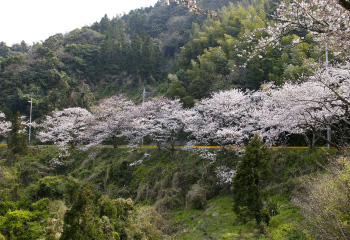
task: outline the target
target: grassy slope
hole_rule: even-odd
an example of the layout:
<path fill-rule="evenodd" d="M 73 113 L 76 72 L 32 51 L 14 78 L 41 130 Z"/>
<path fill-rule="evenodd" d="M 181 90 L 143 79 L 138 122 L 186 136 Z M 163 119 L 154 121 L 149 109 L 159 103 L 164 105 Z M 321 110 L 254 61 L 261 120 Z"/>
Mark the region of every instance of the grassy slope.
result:
<path fill-rule="evenodd" d="M 208 201 L 208 207 L 204 210 L 187 210 L 183 208 L 173 212 L 172 220 L 178 229 L 178 233 L 170 239 L 256 239 L 307 239 L 306 234 L 302 232 L 299 225 L 303 218 L 297 207 L 296 208 L 287 197 L 278 197 L 279 210 L 279 214 L 271 218 L 271 221 L 268 227 L 262 231 L 256 225 L 254 221 L 249 222 L 245 224 L 240 224 L 235 221 L 235 215 L 232 211 L 232 200 L 230 196 L 219 196 Z"/>

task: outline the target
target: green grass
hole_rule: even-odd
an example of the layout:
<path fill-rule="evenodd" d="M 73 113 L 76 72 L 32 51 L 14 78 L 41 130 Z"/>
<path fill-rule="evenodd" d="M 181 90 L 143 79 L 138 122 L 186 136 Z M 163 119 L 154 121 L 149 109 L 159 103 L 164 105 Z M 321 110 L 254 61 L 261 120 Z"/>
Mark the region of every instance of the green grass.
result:
<path fill-rule="evenodd" d="M 302 216 L 299 211 L 287 197 L 279 196 L 273 197 L 278 203 L 278 215 L 272 217 L 269 226 L 265 226 L 264 230 L 260 227 L 256 225 L 255 221 L 251 221 L 245 224 L 240 224 L 236 219 L 236 217 L 232 210 L 232 198 L 228 196 L 220 196 L 208 201 L 207 209 L 203 210 L 186 209 L 182 208 L 175 211 L 170 219 L 177 231 L 170 239 L 188 240 L 207 239 L 253 239 L 300 240 L 306 240 L 311 239 L 301 230 L 299 225 L 302 221 Z"/>
<path fill-rule="evenodd" d="M 207 208 L 204 210 L 189 210 L 182 208 L 174 212 L 171 219 L 178 230 L 178 233 L 170 239 L 182 239 L 184 240 L 205 239 L 265 239 L 264 234 L 259 233 L 259 229 L 256 228 L 256 224 L 254 222 L 250 222 L 244 225 L 239 225 L 235 223 L 236 217 L 232 210 L 232 201 L 231 197 L 224 196 L 212 199 L 208 201 Z"/>
<path fill-rule="evenodd" d="M 303 217 L 298 207 L 295 206 L 290 200 L 288 196 L 273 196 L 269 199 L 276 202 L 278 206 L 278 214 L 272 217 L 269 225 L 267 229 L 267 235 L 269 239 L 280 240 L 280 239 L 295 240 L 305 240 L 310 239 L 301 229 L 303 221 Z"/>

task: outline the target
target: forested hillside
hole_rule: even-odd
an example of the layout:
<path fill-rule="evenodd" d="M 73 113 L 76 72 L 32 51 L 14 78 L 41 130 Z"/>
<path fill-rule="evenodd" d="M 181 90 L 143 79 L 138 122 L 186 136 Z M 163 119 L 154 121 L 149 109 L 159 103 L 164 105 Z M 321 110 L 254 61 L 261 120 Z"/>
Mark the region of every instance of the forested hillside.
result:
<path fill-rule="evenodd" d="M 133 100 L 137 101 L 139 97 L 138 91 L 145 85 L 154 96 L 161 91 L 156 88 L 167 82 L 167 74 L 174 61 L 175 53 L 179 52 L 181 47 L 191 38 L 192 23 L 202 23 L 206 16 L 196 16 L 188 11 L 186 7 L 173 5 L 168 7 L 158 2 L 154 7 L 135 10 L 124 16 L 103 17 L 91 26 L 73 30 L 65 35 L 59 33 L 50 37 L 41 43 L 29 45 L 24 42 L 9 47 L 2 41 L 0 48 L 1 71 L 0 76 L 1 107 L 14 112 L 18 110 L 24 113 L 28 113 L 27 100 L 33 97 L 34 107 L 34 116 L 38 117 L 53 110 L 71 106 L 89 107 L 93 104 L 94 100 L 125 91 Z M 161 90 L 166 91 L 166 83 Z"/>
<path fill-rule="evenodd" d="M 92 25 L 80 29 L 76 29 L 64 35 L 59 33 L 40 43 L 29 45 L 24 42 L 10 46 L 1 41 L 0 50 L 1 71 L 0 76 L 1 108 L 9 113 L 19 111 L 28 116 L 29 110 L 27 101 L 33 98 L 34 108 L 34 119 L 55 110 L 67 107 L 78 107 L 90 108 L 96 100 L 119 93 L 125 93 L 134 101 L 139 101 L 141 92 L 145 85 L 149 96 L 163 95 L 173 98 L 180 98 L 185 106 L 193 106 L 193 101 L 209 96 L 213 92 L 234 87 L 258 89 L 263 82 L 270 81 L 280 84 L 288 80 L 297 80 L 300 76 L 310 74 L 310 68 L 324 61 L 324 47 L 315 42 L 306 32 L 295 32 L 301 37 L 306 37 L 302 44 L 294 44 L 299 37 L 292 34 L 284 38 L 279 48 L 270 47 L 264 55 L 249 56 L 249 50 L 253 48 L 264 31 L 254 35 L 257 29 L 264 28 L 268 19 L 267 14 L 276 6 L 268 1 L 205 1 L 198 2 L 199 7 L 213 11 L 212 16 L 192 14 L 185 6 L 173 4 L 166 6 L 160 2 L 153 7 L 135 10 L 124 16 L 103 17 Z M 248 40 L 249 35 L 255 36 Z"/>

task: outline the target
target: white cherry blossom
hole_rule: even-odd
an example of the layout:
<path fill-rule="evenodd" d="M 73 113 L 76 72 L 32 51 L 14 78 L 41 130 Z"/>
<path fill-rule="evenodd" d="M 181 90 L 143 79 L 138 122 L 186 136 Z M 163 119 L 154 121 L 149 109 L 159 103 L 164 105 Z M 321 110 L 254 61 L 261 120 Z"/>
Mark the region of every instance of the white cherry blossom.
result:
<path fill-rule="evenodd" d="M 42 142 L 51 142 L 57 145 L 62 147 L 66 146 L 70 144 L 74 146 L 84 141 L 84 132 L 86 129 L 87 123 L 92 117 L 90 112 L 82 108 L 77 107 L 75 108 L 68 108 L 61 111 L 53 111 L 51 116 L 47 116 L 45 120 L 41 123 L 37 125 L 40 129 L 36 137 Z"/>
<path fill-rule="evenodd" d="M 95 107 L 92 110 L 93 117 L 91 119 L 89 123 L 89 128 L 85 130 L 87 130 L 87 137 L 89 141 L 88 147 L 95 146 L 101 143 L 106 140 L 111 140 L 115 149 L 116 148 L 121 138 L 129 138 L 131 134 L 131 126 L 130 124 L 134 117 L 134 111 L 133 113 L 134 104 L 130 101 L 126 99 L 122 96 L 113 96 L 106 99 L 101 100 L 99 104 Z"/>
<path fill-rule="evenodd" d="M 10 132 L 11 128 L 12 125 L 10 121 L 6 121 L 5 115 L 4 113 L 0 111 L 0 136 L 7 137 L 9 132 Z"/>

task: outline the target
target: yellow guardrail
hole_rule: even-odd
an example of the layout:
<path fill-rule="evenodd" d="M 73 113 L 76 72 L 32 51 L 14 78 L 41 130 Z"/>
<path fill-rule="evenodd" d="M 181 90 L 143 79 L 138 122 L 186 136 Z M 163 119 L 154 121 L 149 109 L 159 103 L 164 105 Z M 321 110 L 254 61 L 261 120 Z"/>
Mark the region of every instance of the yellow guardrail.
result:
<path fill-rule="evenodd" d="M 308 147 L 304 146 L 271 146 L 270 149 L 309 149 Z M 118 145 L 118 148 L 133 148 L 131 147 L 140 148 L 157 148 L 157 145 L 137 145 L 133 146 L 129 145 Z M 193 146 L 193 148 L 198 149 L 222 149 L 222 147 L 220 146 Z M 237 146 L 227 146 L 224 148 L 229 149 L 245 149 L 245 147 Z M 33 145 L 33 147 L 54 147 L 58 146 L 53 144 L 51 145 Z M 104 147 L 111 148 L 115 146 L 111 145 L 97 145 L 97 147 Z M 174 146 L 174 148 L 181 149 L 181 148 L 185 148 L 187 146 Z M 314 148 L 321 149 L 327 149 L 327 147 L 316 147 Z M 76 147 L 84 147 L 87 145 L 79 145 Z M 0 146 L 7 146 L 7 144 L 0 144 Z M 172 146 L 167 146 L 170 147 Z"/>

